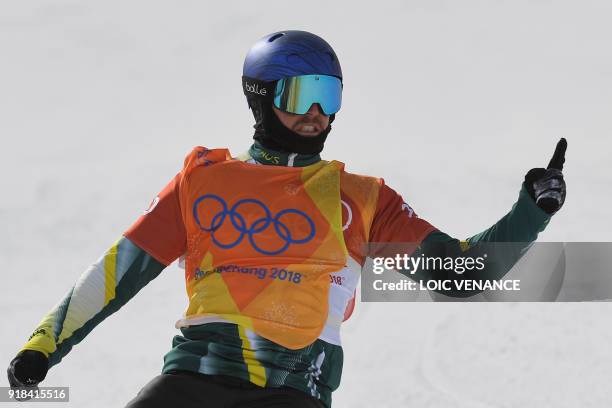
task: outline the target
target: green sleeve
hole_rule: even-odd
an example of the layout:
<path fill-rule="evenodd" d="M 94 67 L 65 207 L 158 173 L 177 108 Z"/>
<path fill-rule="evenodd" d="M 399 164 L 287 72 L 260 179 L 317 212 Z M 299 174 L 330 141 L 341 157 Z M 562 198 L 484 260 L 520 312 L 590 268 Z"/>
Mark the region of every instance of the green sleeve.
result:
<path fill-rule="evenodd" d="M 113 313 L 118 310 L 142 289 L 146 284 L 159 275 L 165 266 L 125 237 L 121 237 L 107 252 L 82 275 L 68 293 L 42 320 L 22 350 L 35 350 L 44 353 L 49 359 L 49 367 L 56 364 L 98 324 Z"/>
<path fill-rule="evenodd" d="M 408 276 L 417 281 L 448 279 L 454 280 L 487 279 L 501 279 L 523 255 L 530 246 L 537 238 L 538 234 L 544 230 L 550 220 L 551 216 L 538 207 L 523 186 L 519 194 L 519 198 L 510 211 L 492 226 L 487 229 L 464 240 L 454 238 L 440 231 L 434 231 L 427 236 L 413 256 L 438 257 L 446 258 L 469 257 L 477 258 L 487 252 L 488 260 L 483 271 L 467 271 L 461 275 L 453 271 L 421 270 Z M 475 291 L 460 291 L 456 290 L 439 292 L 445 295 L 455 297 L 468 297 L 479 293 Z M 502 245 L 494 246 L 487 243 L 507 243 Z"/>

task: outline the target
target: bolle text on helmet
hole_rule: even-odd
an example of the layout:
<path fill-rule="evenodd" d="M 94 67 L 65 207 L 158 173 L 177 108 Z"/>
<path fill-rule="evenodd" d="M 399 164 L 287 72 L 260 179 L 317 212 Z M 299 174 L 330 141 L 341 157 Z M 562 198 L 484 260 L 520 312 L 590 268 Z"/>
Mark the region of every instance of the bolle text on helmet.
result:
<path fill-rule="evenodd" d="M 263 96 L 267 96 L 267 89 L 264 87 L 259 88 L 259 84 L 250 84 L 247 82 L 245 82 L 245 87 L 246 91 Z"/>

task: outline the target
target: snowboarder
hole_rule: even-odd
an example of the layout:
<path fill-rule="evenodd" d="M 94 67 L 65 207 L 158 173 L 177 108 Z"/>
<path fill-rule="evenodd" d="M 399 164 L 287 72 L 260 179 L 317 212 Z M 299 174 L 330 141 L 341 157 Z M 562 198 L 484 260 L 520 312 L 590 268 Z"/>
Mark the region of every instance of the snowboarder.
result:
<path fill-rule="evenodd" d="M 322 160 L 320 155 L 342 102 L 343 76 L 336 53 L 324 39 L 305 31 L 282 31 L 262 37 L 247 54 L 243 69 L 242 86 L 255 121 L 254 141 L 247 153 L 236 157 L 226 149 L 194 148 L 185 159 L 183 168 L 159 193 L 142 216 L 81 277 L 66 296 L 43 319 L 9 366 L 8 375 L 11 386 L 35 387 L 56 364 L 99 323 L 118 309 L 179 257 L 184 262 L 188 308 L 176 324 L 180 331 L 165 357 L 162 373 L 147 384 L 127 406 L 131 408 L 179 407 L 330 407 L 332 392 L 340 385 L 343 357 L 340 335 L 341 323 L 350 316 L 365 254 L 361 251 L 366 242 L 417 243 L 422 250 L 429 244 L 444 244 L 445 254 L 460 254 L 485 242 L 533 242 L 565 200 L 566 191 L 562 172 L 566 143 L 562 138 L 547 169 L 535 168 L 527 173 L 513 208 L 490 228 L 460 242 L 424 221 L 383 179 L 352 174 L 340 162 Z"/>

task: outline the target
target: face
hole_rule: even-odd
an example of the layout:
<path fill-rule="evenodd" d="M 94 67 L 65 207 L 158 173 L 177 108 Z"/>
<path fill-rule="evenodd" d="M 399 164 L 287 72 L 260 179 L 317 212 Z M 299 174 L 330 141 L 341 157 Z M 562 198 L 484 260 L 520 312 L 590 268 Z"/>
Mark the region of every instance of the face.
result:
<path fill-rule="evenodd" d="M 329 126 L 329 116 L 323 114 L 318 104 L 316 103 L 311 105 L 310 109 L 303 115 L 288 113 L 280 110 L 273 106 L 273 109 L 276 115 L 284 126 L 296 133 L 302 136 L 311 137 L 318 135 Z"/>

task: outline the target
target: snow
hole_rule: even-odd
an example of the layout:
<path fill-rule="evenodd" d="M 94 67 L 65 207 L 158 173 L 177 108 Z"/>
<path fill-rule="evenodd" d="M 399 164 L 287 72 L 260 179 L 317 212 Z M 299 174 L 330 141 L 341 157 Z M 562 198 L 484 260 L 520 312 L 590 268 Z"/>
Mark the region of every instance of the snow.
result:
<path fill-rule="evenodd" d="M 0 338 L 0 360 L 7 365 L 45 313 L 151 202 L 152 198 L 181 167 L 183 158 L 193 146 L 229 147 L 235 155 L 249 148 L 252 120 L 240 87 L 242 59 L 255 39 L 278 29 L 304 29 L 320 34 L 335 47 L 345 72 L 344 104 L 328 140 L 324 157 L 344 161 L 349 171 L 384 177 L 421 216 L 457 238 L 472 235 L 491 225 L 513 205 L 526 170 L 547 164 L 559 137 L 566 137 L 569 145 L 565 170 L 568 192 L 566 205 L 540 237 L 542 241 L 607 241 L 609 229 L 612 68 L 610 49 L 612 3 L 604 1 L 450 1 L 309 2 L 298 6 L 288 2 L 206 2 L 33 0 L 0 4 L 0 136 L 0 190 L 2 286 L 0 300 L 4 333 Z M 333 400 L 336 407 L 602 407 L 608 400 L 610 346 L 609 303 L 361 303 L 343 331 L 345 362 L 343 381 Z M 159 370 L 175 333 L 174 324 L 186 305 L 182 271 L 173 265 L 114 316 L 101 324 L 57 366 L 51 370 L 44 385 L 71 387 L 71 402 L 61 406 L 87 408 L 125 405 Z"/>

